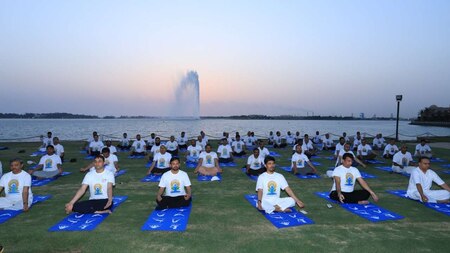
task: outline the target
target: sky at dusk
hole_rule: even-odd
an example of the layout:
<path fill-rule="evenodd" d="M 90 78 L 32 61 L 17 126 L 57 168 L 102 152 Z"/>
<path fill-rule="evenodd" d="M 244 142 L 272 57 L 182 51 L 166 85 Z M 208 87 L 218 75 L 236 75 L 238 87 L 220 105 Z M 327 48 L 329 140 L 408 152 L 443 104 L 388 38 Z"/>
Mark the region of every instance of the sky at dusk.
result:
<path fill-rule="evenodd" d="M 414 117 L 423 108 L 430 105 L 450 106 L 450 1 L 248 1 L 109 1 L 0 1 L 0 112 L 63 112 L 101 115 L 130 115 L 169 116 L 177 106 L 174 94 L 181 79 L 190 69 L 198 73 L 200 85 L 200 112 L 201 116 L 246 114 L 291 115 L 359 115 L 362 111 L 367 116 L 389 116 L 396 111 L 395 95 L 402 94 L 401 117 Z"/>

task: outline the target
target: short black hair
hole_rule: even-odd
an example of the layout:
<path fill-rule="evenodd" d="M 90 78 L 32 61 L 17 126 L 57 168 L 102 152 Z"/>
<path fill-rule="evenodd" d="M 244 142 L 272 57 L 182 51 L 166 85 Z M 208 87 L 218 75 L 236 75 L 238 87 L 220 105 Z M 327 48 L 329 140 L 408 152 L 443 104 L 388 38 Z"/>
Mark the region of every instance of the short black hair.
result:
<path fill-rule="evenodd" d="M 102 150 L 102 153 L 110 153 L 110 149 L 108 147 L 104 147 Z"/>
<path fill-rule="evenodd" d="M 266 156 L 264 160 L 264 164 L 266 164 L 270 161 L 271 161 L 275 162 L 275 158 L 269 155 L 270 156 Z"/>
<path fill-rule="evenodd" d="M 351 153 L 345 153 L 342 158 L 344 160 L 347 158 L 351 158 L 353 161 L 354 157 Z"/>
<path fill-rule="evenodd" d="M 177 157 L 173 157 L 170 159 L 170 163 L 174 162 L 172 161 L 176 161 L 180 162 L 180 159 Z"/>
<path fill-rule="evenodd" d="M 418 158 L 418 161 L 419 163 L 423 161 L 422 160 L 426 159 L 430 161 L 432 160 L 430 158 L 425 156 L 422 156 Z"/>
<path fill-rule="evenodd" d="M 10 160 L 10 164 L 12 164 L 14 162 L 18 162 L 22 165 L 23 164 L 23 160 L 19 158 L 14 158 Z"/>
<path fill-rule="evenodd" d="M 98 158 L 102 159 L 103 163 L 105 160 L 105 158 L 101 155 L 96 155 L 94 159 L 94 160 Z"/>
<path fill-rule="evenodd" d="M 50 148 L 54 149 L 54 146 L 53 145 L 49 145 L 46 147 L 47 149 Z"/>

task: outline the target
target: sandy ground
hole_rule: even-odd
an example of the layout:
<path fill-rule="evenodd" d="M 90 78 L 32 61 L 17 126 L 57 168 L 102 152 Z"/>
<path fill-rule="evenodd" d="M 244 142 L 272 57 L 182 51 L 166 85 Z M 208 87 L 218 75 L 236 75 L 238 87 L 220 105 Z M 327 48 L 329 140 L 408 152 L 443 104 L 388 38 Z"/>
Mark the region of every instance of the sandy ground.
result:
<path fill-rule="evenodd" d="M 439 142 L 437 143 L 431 143 L 429 144 L 431 148 L 441 148 L 450 149 L 450 142 Z"/>

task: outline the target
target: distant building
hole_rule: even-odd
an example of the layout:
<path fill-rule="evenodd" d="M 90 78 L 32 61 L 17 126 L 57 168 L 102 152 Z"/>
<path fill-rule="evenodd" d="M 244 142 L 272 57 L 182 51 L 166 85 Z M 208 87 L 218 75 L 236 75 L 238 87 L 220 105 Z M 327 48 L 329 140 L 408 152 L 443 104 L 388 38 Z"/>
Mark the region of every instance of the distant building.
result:
<path fill-rule="evenodd" d="M 422 122 L 450 122 L 450 106 L 448 107 L 439 107 L 435 105 L 431 105 L 431 106 L 424 109 L 420 111 L 418 116 L 417 121 Z"/>

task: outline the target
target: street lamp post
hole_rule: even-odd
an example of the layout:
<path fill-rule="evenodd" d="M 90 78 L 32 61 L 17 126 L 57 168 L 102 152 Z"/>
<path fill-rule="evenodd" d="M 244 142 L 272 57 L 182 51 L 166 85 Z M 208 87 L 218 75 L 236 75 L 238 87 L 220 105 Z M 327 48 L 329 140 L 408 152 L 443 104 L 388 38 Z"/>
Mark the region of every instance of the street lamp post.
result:
<path fill-rule="evenodd" d="M 396 141 L 398 141 L 398 137 L 399 121 L 399 113 L 400 103 L 402 99 L 402 95 L 396 95 L 397 105 L 397 110 L 396 127 Z"/>

